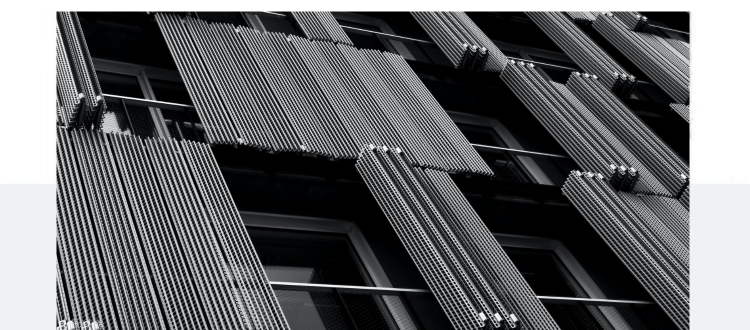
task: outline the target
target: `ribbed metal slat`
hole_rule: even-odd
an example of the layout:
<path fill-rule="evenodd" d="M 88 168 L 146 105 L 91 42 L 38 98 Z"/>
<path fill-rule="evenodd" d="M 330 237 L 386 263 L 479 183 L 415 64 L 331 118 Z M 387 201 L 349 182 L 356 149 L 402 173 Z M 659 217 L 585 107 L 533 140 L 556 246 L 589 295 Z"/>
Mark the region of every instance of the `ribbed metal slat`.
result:
<path fill-rule="evenodd" d="M 333 71 L 333 69 L 326 61 L 319 49 L 315 47 L 314 43 L 306 39 L 294 36 L 289 36 L 291 42 L 304 63 L 310 71 L 311 76 L 320 88 L 323 95 L 328 101 L 345 128 L 348 134 L 351 144 L 346 148 L 347 153 L 353 151 L 355 155 L 358 154 L 359 150 L 370 143 L 377 143 L 379 140 L 366 118 L 365 114 L 348 94 L 343 84 Z"/>
<path fill-rule="evenodd" d="M 120 329 L 118 314 L 115 310 L 112 293 L 99 250 L 99 245 L 94 223 L 90 213 L 85 191 L 79 173 L 79 167 L 69 133 L 60 127 L 57 132 L 57 194 L 58 216 L 57 222 L 58 238 L 58 246 L 61 266 L 71 308 L 72 319 L 76 322 L 94 321 L 110 329 Z"/>
<path fill-rule="evenodd" d="M 407 202 L 401 195 L 398 187 L 392 178 L 392 174 L 379 158 L 385 157 L 382 151 L 373 147 L 373 150 L 364 149 L 356 165 L 357 169 L 375 198 L 399 237 L 454 327 L 458 329 L 478 329 L 483 327 L 484 323 L 479 316 L 479 311 L 474 307 L 436 248 L 431 242 L 429 237 L 419 223 Z"/>
<path fill-rule="evenodd" d="M 578 65 L 587 72 L 597 75 L 607 87 L 618 90 L 628 97 L 635 83 L 635 78 L 629 74 L 594 42 L 591 38 L 586 35 L 569 19 L 562 12 L 526 12 L 527 16 Z"/>
<path fill-rule="evenodd" d="M 70 111 L 68 119 L 69 123 L 76 123 L 77 115 L 80 110 L 80 123 L 85 127 L 97 126 L 101 124 L 101 117 L 97 117 L 97 110 L 106 111 L 106 105 L 103 101 L 102 93 L 78 18 L 76 12 L 57 12 L 58 52 L 58 94 L 61 88 L 70 89 L 70 78 L 67 73 L 69 69 L 77 90 L 84 95 L 83 99 L 77 98 L 81 104 L 74 113 L 70 103 L 72 100 L 64 102 Z M 71 99 L 71 90 L 66 90 L 61 97 Z M 60 87 L 61 77 L 65 85 Z M 60 77 L 61 72 L 64 76 Z"/>
<path fill-rule="evenodd" d="M 502 72 L 508 60 L 495 44 L 487 37 L 465 13 L 461 12 L 411 12 L 413 16 L 448 58 L 455 67 L 476 71 Z"/>
<path fill-rule="evenodd" d="M 109 135 L 110 145 L 124 183 L 126 194 L 133 210 L 133 218 L 141 237 L 147 262 L 152 272 L 156 291 L 164 311 L 165 321 L 171 329 L 205 328 L 207 326 L 200 299 L 192 284 L 193 278 L 181 252 L 177 234 L 174 228 L 173 219 L 168 212 L 163 197 L 168 195 L 162 193 L 154 172 L 159 168 L 153 168 L 145 151 L 145 147 L 139 138 L 121 135 Z"/>
<path fill-rule="evenodd" d="M 689 329 L 689 289 L 685 276 L 679 275 L 679 266 L 673 262 L 665 251 L 659 251 L 659 240 L 648 236 L 648 232 L 636 228 L 640 217 L 623 200 L 624 193 L 617 193 L 603 180 L 601 175 L 590 173 L 572 172 L 563 188 L 563 193 L 584 216 L 615 253 L 623 262 L 680 329 Z"/>
<path fill-rule="evenodd" d="M 196 182 L 199 193 L 207 210 L 208 216 L 212 219 L 211 224 L 221 246 L 223 254 L 226 258 L 245 304 L 245 310 L 254 315 L 253 319 L 257 328 L 288 329 L 287 324 L 248 235 L 215 160 L 208 146 L 200 143 L 186 141 L 181 144 L 183 154 Z"/>
<path fill-rule="evenodd" d="M 251 326 L 250 320 L 245 317 L 233 294 L 232 279 L 222 257 L 218 242 L 210 226 L 210 220 L 203 205 L 177 142 L 150 139 L 145 142 L 153 166 L 162 170 L 157 172 L 158 181 L 166 196 L 179 196 L 179 198 L 167 198 L 167 208 L 174 218 L 175 228 L 192 274 L 208 318 L 208 322 L 211 328 L 240 328 L 244 326 Z"/>
<path fill-rule="evenodd" d="M 678 51 L 661 46 L 657 46 L 654 42 L 656 37 L 649 34 L 634 32 L 627 22 L 635 16 L 631 14 L 622 14 L 618 13 L 617 17 L 611 14 L 600 15 L 592 26 L 623 54 L 642 70 L 647 76 L 670 96 L 675 102 L 687 104 L 689 100 L 689 73 L 686 65 L 675 57 Z"/>
<path fill-rule="evenodd" d="M 291 16 L 308 39 L 322 41 L 337 43 L 352 46 L 353 43 L 340 26 L 332 14 L 324 11 L 306 12 L 292 11 Z"/>
<path fill-rule="evenodd" d="M 497 242 L 465 200 L 456 186 L 444 172 L 427 169 L 412 168 L 402 150 L 371 146 L 362 150 L 357 168 L 433 291 L 456 328 L 476 327 L 472 323 L 462 324 L 455 318 L 468 316 L 453 314 L 462 312 L 442 300 L 458 293 L 438 293 L 439 286 L 454 282 L 450 287 L 458 286 L 460 296 L 469 301 L 471 308 L 464 307 L 463 313 L 483 313 L 482 318 L 490 328 L 553 329 L 558 328 L 543 306 L 533 295 L 530 289 Z M 451 269 L 452 278 L 436 277 L 430 271 L 429 264 L 437 262 Z M 421 238 L 409 236 L 409 232 L 401 232 L 399 220 L 411 219 L 414 230 L 424 234 Z M 416 252 L 411 251 L 412 246 L 419 246 L 423 252 L 430 251 L 433 259 L 420 259 Z"/>
<path fill-rule="evenodd" d="M 668 190 L 670 196 L 676 196 L 687 183 L 689 172 L 687 164 L 679 157 L 628 108 L 614 95 L 600 84 L 594 81 L 593 77 L 585 75 L 572 74 L 566 84 L 569 91 L 573 94 L 646 166 Z"/>
<path fill-rule="evenodd" d="M 158 304 L 155 300 L 154 289 L 148 279 L 150 275 L 147 270 L 139 241 L 130 211 L 126 203 L 121 181 L 106 142 L 104 133 L 95 133 L 84 131 L 71 131 L 72 144 L 76 152 L 82 175 L 83 186 L 87 194 L 103 254 L 120 318 L 123 328 L 164 329 L 163 317 L 158 309 Z"/>

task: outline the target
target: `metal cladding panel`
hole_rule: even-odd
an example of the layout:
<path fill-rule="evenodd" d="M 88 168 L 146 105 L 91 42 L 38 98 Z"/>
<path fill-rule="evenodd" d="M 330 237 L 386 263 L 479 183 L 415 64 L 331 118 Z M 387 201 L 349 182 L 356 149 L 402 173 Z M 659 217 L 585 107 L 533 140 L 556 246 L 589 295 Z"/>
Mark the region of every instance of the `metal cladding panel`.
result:
<path fill-rule="evenodd" d="M 670 108 L 683 118 L 687 123 L 690 123 L 690 113 L 689 106 L 687 105 L 676 103 L 670 103 Z"/>
<path fill-rule="evenodd" d="M 321 11 L 309 12 L 295 12 L 291 12 L 291 16 L 309 40 L 315 40 L 338 43 L 346 45 L 353 46 L 353 43 L 340 26 L 334 17 L 330 12 Z"/>
<path fill-rule="evenodd" d="M 164 311 L 165 323 L 172 329 L 206 328 L 207 324 L 202 311 L 203 306 L 192 283 L 194 279 L 181 252 L 172 217 L 168 212 L 158 185 L 154 185 L 157 181 L 155 170 L 152 166 L 141 139 L 132 136 L 116 135 L 109 135 L 110 144 L 133 212 L 133 218 L 142 239 L 145 256 L 154 280 L 156 292 Z"/>
<path fill-rule="evenodd" d="M 58 247 L 59 261 L 58 319 L 78 322 L 95 321 L 108 329 L 158 329 L 233 328 L 289 329 L 286 322 L 208 146 L 190 141 L 178 142 L 84 131 L 70 131 L 58 128 Z"/>
<path fill-rule="evenodd" d="M 568 18 L 562 12 L 526 12 L 527 16 L 580 67 L 587 72 L 597 75 L 606 86 L 623 95 L 630 95 L 635 84 L 635 77 L 626 72 L 622 67 L 607 54 L 589 37 L 585 34 Z"/>
<path fill-rule="evenodd" d="M 57 12 L 57 44 L 58 98 L 62 99 L 63 113 L 65 115 L 62 119 L 65 124 L 80 124 L 84 127 L 99 126 L 101 122 L 101 117 L 97 115 L 106 110 L 106 105 L 102 97 L 102 93 L 76 12 Z"/>
<path fill-rule="evenodd" d="M 517 326 L 522 329 L 554 329 L 558 327 L 533 293 L 528 284 L 516 268 L 495 238 L 471 206 L 447 173 L 431 170 L 424 170 L 414 169 L 419 175 L 423 186 L 429 191 L 433 203 L 439 206 L 441 213 L 448 221 L 453 232 L 459 236 L 460 241 L 480 268 L 481 272 L 508 310 L 513 312 L 522 322 Z"/>
<path fill-rule="evenodd" d="M 540 122 L 583 169 L 606 174 L 609 180 L 632 180 L 631 184 L 624 185 L 622 189 L 670 196 L 670 191 L 657 177 L 654 170 L 645 163 L 607 126 L 575 95 L 570 90 L 566 85 L 545 81 L 535 69 L 532 64 L 518 63 L 511 61 L 502 77 L 505 82 Z"/>
<path fill-rule="evenodd" d="M 685 256 L 680 256 L 677 243 L 664 240 L 670 233 L 653 234 L 665 228 L 653 224 L 661 220 L 651 217 L 652 213 L 644 212 L 643 204 L 632 195 L 616 192 L 603 179 L 601 175 L 590 173 L 572 172 L 563 188 L 563 193 L 584 216 L 587 220 L 681 330 L 689 328 L 689 277 L 686 266 L 679 261 L 685 260 Z"/>
<path fill-rule="evenodd" d="M 689 60 L 662 38 L 646 33 L 634 32 L 626 22 L 634 16 L 630 14 L 619 14 L 615 15 L 610 14 L 600 15 L 592 26 L 623 54 L 642 70 L 647 76 L 670 96 L 675 102 L 687 104 L 689 100 Z"/>
<path fill-rule="evenodd" d="M 464 12 L 411 12 L 412 15 L 428 34 L 455 67 L 476 71 L 502 72 L 508 61 L 506 57 L 497 47 L 476 25 Z"/>
<path fill-rule="evenodd" d="M 183 154 L 195 181 L 198 193 L 203 202 L 226 263 L 229 267 L 235 282 L 246 312 L 250 313 L 254 324 L 259 328 L 284 329 L 289 328 L 271 288 L 265 273 L 234 203 L 209 146 L 200 143 L 185 141 L 181 146 Z"/>
<path fill-rule="evenodd" d="M 70 134 L 64 129 L 58 127 L 57 136 L 57 244 L 63 282 L 66 286 L 70 308 L 70 321 L 78 322 L 95 321 L 109 329 L 120 329 L 118 315 L 115 311 L 114 300 L 104 263 L 99 251 L 99 240 L 96 230 L 96 226 L 89 211 L 89 205 L 83 184 L 76 155 Z"/>
<path fill-rule="evenodd" d="M 139 238 L 125 196 L 123 187 L 105 137 L 104 133 L 95 133 L 75 130 L 70 133 L 71 144 L 76 153 L 82 180 L 82 187 L 86 192 L 92 218 L 99 241 L 100 249 L 110 282 L 114 299 L 114 305 L 117 309 L 120 323 L 123 328 L 156 329 L 164 328 L 163 319 L 158 307 L 153 288 L 143 255 Z"/>
<path fill-rule="evenodd" d="M 378 140 L 374 131 L 367 119 L 366 113 L 359 107 L 348 93 L 344 84 L 336 75 L 333 68 L 326 61 L 319 48 L 315 46 L 315 43 L 307 39 L 294 36 L 289 36 L 290 41 L 310 73 L 311 77 L 320 89 L 321 95 L 327 100 L 334 111 L 333 115 L 337 116 L 343 125 L 351 144 L 344 146 L 347 154 L 354 152 L 355 158 L 360 149 L 368 144 Z"/>
<path fill-rule="evenodd" d="M 595 81 L 595 77 L 573 73 L 566 84 L 569 91 L 574 95 L 644 164 L 668 190 L 670 197 L 679 196 L 680 192 L 684 190 L 688 183 L 689 171 L 687 164 L 630 110 L 611 92 Z"/>
<path fill-rule="evenodd" d="M 445 172 L 412 167 L 400 149 L 369 146 L 362 151 L 356 166 L 404 245 L 456 329 L 471 329 L 479 327 L 533 329 L 556 329 L 556 325 L 492 235 Z"/>
<path fill-rule="evenodd" d="M 303 152 L 336 159 L 354 159 L 363 147 L 373 143 L 398 146 L 410 152 L 415 165 L 454 172 L 492 175 L 492 171 L 477 153 L 401 57 L 394 54 L 358 50 L 354 47 L 275 33 L 264 33 L 245 27 L 234 27 L 225 23 L 209 23 L 190 17 L 182 18 L 173 14 L 156 13 L 156 19 L 203 123 L 210 144 L 244 145 L 271 151 Z M 457 14 L 450 16 L 456 25 L 463 18 Z M 318 14 L 303 12 L 298 16 L 310 18 Z"/>

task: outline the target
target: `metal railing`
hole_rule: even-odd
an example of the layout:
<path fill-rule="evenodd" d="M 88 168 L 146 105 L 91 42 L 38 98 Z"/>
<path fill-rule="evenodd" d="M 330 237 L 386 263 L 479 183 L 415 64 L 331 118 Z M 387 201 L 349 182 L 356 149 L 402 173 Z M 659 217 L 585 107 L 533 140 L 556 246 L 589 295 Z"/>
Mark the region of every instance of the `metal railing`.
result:
<path fill-rule="evenodd" d="M 320 320 L 325 329 L 332 324 L 344 323 L 355 329 L 367 322 L 370 327 L 377 323 L 377 328 L 392 329 L 404 328 L 407 323 L 418 329 L 432 329 L 449 328 L 448 323 L 440 324 L 445 317 L 430 290 L 395 288 L 280 282 L 270 282 L 285 313 L 292 329 L 315 327 L 310 324 L 296 324 L 295 315 L 309 315 L 305 320 Z M 675 329 L 673 325 L 660 310 L 657 304 L 651 301 L 598 299 L 567 297 L 536 296 L 562 328 L 611 329 L 625 326 L 635 329 Z M 310 318 L 310 313 L 317 313 L 318 317 Z"/>
<path fill-rule="evenodd" d="M 168 137 L 180 140 L 205 141 L 204 130 L 194 106 L 190 105 L 152 100 L 109 94 L 102 94 L 107 105 L 107 110 L 103 115 L 101 129 L 108 133 L 117 133 L 132 134 L 144 137 Z"/>
<path fill-rule="evenodd" d="M 541 185 L 561 186 L 565 181 L 566 176 L 573 170 L 578 169 L 577 165 L 568 156 L 500 147 L 477 144 L 471 144 L 478 151 L 480 155 L 491 168 L 495 174 L 494 180 L 510 182 L 543 184 Z"/>

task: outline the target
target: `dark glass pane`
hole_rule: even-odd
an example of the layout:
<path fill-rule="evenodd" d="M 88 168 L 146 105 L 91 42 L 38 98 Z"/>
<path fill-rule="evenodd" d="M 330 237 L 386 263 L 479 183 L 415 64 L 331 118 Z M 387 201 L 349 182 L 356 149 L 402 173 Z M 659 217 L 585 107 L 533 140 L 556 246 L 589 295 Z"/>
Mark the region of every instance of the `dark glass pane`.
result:
<path fill-rule="evenodd" d="M 498 137 L 496 133 L 492 128 L 473 125 L 467 124 L 456 123 L 456 124 L 466 137 L 470 143 L 501 147 L 507 147 L 507 145 Z"/>
<path fill-rule="evenodd" d="M 559 259 L 554 251 L 545 250 L 503 247 L 512 261 L 521 273 L 536 295 L 543 296 L 572 297 L 585 297 L 584 293 L 580 291 L 578 285 Z"/>
<path fill-rule="evenodd" d="M 373 35 L 366 35 L 345 31 L 351 40 L 354 46 L 359 49 L 374 49 L 382 51 L 389 51 L 383 44 L 380 39 Z"/>
<path fill-rule="evenodd" d="M 177 82 L 156 79 L 150 78 L 149 81 L 156 100 L 160 101 L 184 104 L 192 104 L 189 94 L 184 84 Z"/>
<path fill-rule="evenodd" d="M 269 229 L 247 228 L 250 236 L 270 281 L 365 286 L 372 286 L 371 282 L 348 240 L 347 235 L 337 234 L 301 232 L 296 231 Z"/>
<path fill-rule="evenodd" d="M 277 16 L 272 16 L 260 14 L 259 13 L 258 17 L 261 22 L 267 31 L 272 32 L 280 32 L 286 34 L 290 34 L 302 37 L 305 36 L 297 30 L 294 26 L 292 22 L 285 17 Z"/>
<path fill-rule="evenodd" d="M 113 73 L 97 71 L 97 76 L 103 92 L 104 93 L 143 99 L 144 95 L 137 78 L 134 76 L 117 74 Z"/>
<path fill-rule="evenodd" d="M 346 314 L 346 311 L 340 303 L 334 292 L 308 291 L 273 290 L 288 322 L 291 329 L 295 330 L 300 329 L 320 330 L 339 329 L 352 329 L 351 322 Z"/>
<path fill-rule="evenodd" d="M 196 15 L 201 19 L 210 22 L 222 23 L 226 23 L 230 24 L 234 26 L 248 26 L 241 13 L 237 12 L 196 12 Z"/>

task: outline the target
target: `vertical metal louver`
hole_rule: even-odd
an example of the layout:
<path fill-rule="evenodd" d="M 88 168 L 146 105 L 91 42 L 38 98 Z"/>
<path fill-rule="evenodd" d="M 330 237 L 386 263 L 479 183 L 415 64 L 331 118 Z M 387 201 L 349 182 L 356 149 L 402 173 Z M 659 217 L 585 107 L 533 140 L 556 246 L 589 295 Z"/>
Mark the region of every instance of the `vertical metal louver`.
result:
<path fill-rule="evenodd" d="M 533 329 L 557 329 L 556 325 L 495 239 L 452 181 L 447 173 L 435 170 L 412 167 L 400 148 L 375 147 L 371 145 L 363 149 L 357 162 L 356 167 L 453 325 L 457 329 L 506 328 Z"/>
<path fill-rule="evenodd" d="M 670 103 L 670 108 L 683 118 L 686 122 L 690 123 L 690 113 L 689 106 L 687 105 L 676 103 Z"/>
<path fill-rule="evenodd" d="M 246 27 L 236 28 L 224 23 L 208 23 L 189 17 L 182 18 L 175 15 L 157 13 L 156 18 L 203 123 L 210 143 L 219 144 L 245 145 L 271 151 L 287 151 L 308 153 L 336 159 L 354 159 L 362 147 L 371 144 L 399 145 L 413 155 L 412 159 L 417 165 L 454 172 L 492 175 L 492 171 L 472 147 L 402 57 L 393 54 L 359 50 L 351 46 L 284 35 L 279 33 L 262 33 Z"/>
<path fill-rule="evenodd" d="M 618 13 L 617 15 L 609 14 L 600 14 L 592 26 L 623 54 L 629 59 L 677 103 L 689 104 L 689 58 L 682 54 L 685 47 L 681 47 L 682 51 L 678 50 L 663 38 L 647 33 L 633 31 L 633 13 Z"/>
<path fill-rule="evenodd" d="M 670 197 L 679 196 L 688 185 L 689 171 L 688 165 L 647 126 L 618 98 L 600 84 L 594 81 L 595 77 L 589 75 L 573 73 L 566 84 L 569 91 L 583 103 L 601 122 L 607 128 L 640 160 L 667 189 Z"/>
<path fill-rule="evenodd" d="M 635 84 L 635 77 L 626 72 L 622 67 L 607 54 L 589 37 L 561 12 L 526 12 L 527 16 L 557 45 L 578 65 L 587 72 L 598 76 L 604 84 L 617 94 L 627 97 L 631 94 Z"/>
<path fill-rule="evenodd" d="M 656 211 L 666 203 L 647 204 L 646 200 L 654 196 L 640 197 L 632 194 L 614 191 L 600 174 L 572 172 L 563 188 L 563 193 L 574 205 L 664 310 L 680 329 L 689 329 L 689 257 L 688 246 L 673 228 L 685 225 L 686 218 L 668 218 L 656 216 Z"/>
<path fill-rule="evenodd" d="M 106 109 L 106 104 L 103 99 L 101 89 L 86 43 L 78 17 L 75 12 L 57 12 L 57 92 L 61 115 L 60 124 L 77 128 L 86 127 L 93 127 L 98 128 L 101 124 L 102 114 Z"/>
<path fill-rule="evenodd" d="M 294 11 L 290 13 L 292 18 L 300 28 L 306 37 L 311 40 L 331 42 L 352 46 L 354 45 L 334 17 L 331 12 L 317 11 Z"/>
<path fill-rule="evenodd" d="M 580 167 L 586 170 L 606 174 L 608 179 L 621 190 L 643 192 L 664 195 L 677 194 L 669 191 L 650 164 L 646 163 L 621 140 L 612 127 L 608 127 L 596 112 L 585 104 L 579 96 L 572 93 L 569 86 L 547 81 L 538 73 L 532 64 L 511 61 L 502 76 L 503 80 L 562 147 L 567 151 Z"/>
<path fill-rule="evenodd" d="M 64 295 L 70 303 L 72 319 L 76 321 L 96 321 L 107 329 L 165 329 L 220 328 L 289 329 L 285 320 L 208 145 L 187 141 L 179 142 L 91 132 L 58 129 L 58 242 Z"/>
<path fill-rule="evenodd" d="M 476 25 L 464 12 L 411 12 L 412 15 L 456 68 L 460 68 L 475 71 L 503 72 L 508 60 L 499 49 Z"/>

